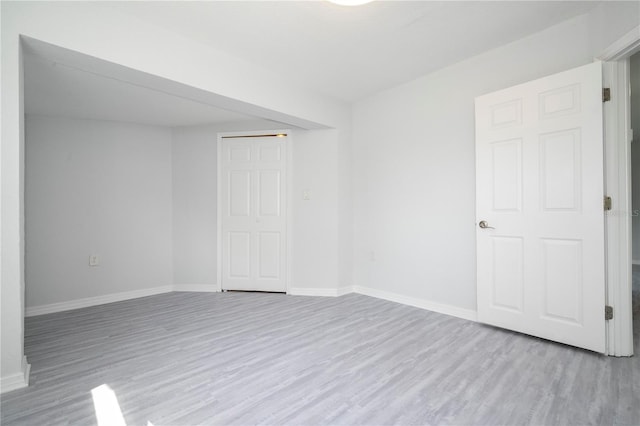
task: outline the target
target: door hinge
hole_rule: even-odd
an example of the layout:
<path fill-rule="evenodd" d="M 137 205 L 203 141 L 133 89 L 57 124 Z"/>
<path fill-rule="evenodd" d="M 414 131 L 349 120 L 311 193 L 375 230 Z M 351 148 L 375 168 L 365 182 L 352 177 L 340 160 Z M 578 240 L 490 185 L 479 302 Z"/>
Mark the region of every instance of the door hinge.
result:
<path fill-rule="evenodd" d="M 603 88 L 603 102 L 606 102 L 611 100 L 611 93 L 610 88 Z"/>
<path fill-rule="evenodd" d="M 605 196 L 604 199 L 604 209 L 605 211 L 609 211 L 612 210 L 612 201 L 611 197 L 607 196 Z"/>
<path fill-rule="evenodd" d="M 611 306 L 606 305 L 605 308 L 605 320 L 612 320 L 613 318 L 613 307 Z"/>

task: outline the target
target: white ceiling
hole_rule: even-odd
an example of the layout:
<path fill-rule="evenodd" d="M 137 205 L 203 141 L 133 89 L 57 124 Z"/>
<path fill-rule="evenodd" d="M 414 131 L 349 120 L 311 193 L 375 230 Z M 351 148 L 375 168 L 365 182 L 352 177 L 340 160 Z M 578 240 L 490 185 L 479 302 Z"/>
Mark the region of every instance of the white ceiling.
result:
<path fill-rule="evenodd" d="M 324 1 L 211 1 L 207 2 L 117 2 L 111 5 L 124 12 L 268 68 L 293 81 L 335 98 L 350 102 L 408 81 L 469 57 L 529 35 L 567 19 L 587 12 L 601 3 L 594 1 L 470 1 L 378 1 L 358 7 L 343 7 Z"/>
<path fill-rule="evenodd" d="M 32 54 L 24 54 L 25 72 L 25 113 L 33 114 L 126 122 L 169 127 L 251 120 L 255 117 L 237 113 L 192 100 L 99 74 L 88 72 Z"/>
<path fill-rule="evenodd" d="M 351 102 L 408 81 L 487 50 L 503 45 L 590 10 L 602 2 L 594 1 L 471 1 L 378 1 L 359 7 L 338 6 L 325 1 L 168 1 L 152 2 L 138 1 L 101 3 L 148 22 L 276 72 L 286 80 L 342 101 Z M 157 85 L 143 83 L 152 76 L 140 76 L 138 85 L 118 78 L 118 72 L 93 72 L 90 68 L 72 67 L 54 59 L 44 48 L 43 53 L 32 47 L 25 53 L 25 109 L 27 113 L 141 123 L 151 125 L 178 126 L 251 120 L 270 116 L 262 112 L 238 108 L 256 114 L 252 116 L 231 111 L 233 102 L 210 101 L 204 94 L 175 96 L 187 90 L 159 90 Z"/>

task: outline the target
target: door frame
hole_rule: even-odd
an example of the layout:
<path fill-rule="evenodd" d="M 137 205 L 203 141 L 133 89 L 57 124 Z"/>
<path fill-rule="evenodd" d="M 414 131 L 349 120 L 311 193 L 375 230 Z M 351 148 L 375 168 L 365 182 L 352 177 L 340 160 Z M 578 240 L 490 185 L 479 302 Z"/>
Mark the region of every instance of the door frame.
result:
<path fill-rule="evenodd" d="M 612 356 L 633 356 L 632 282 L 631 217 L 631 157 L 630 130 L 629 57 L 640 49 L 640 25 L 613 43 L 596 58 L 604 62 L 603 85 L 611 89 L 611 101 L 604 103 L 605 177 L 605 191 L 613 200 L 613 209 L 605 215 L 606 265 L 607 271 L 606 290 L 606 303 L 614 308 L 614 317 L 606 324 L 606 354 Z"/>
<path fill-rule="evenodd" d="M 290 293 L 292 287 L 293 271 L 292 263 L 293 257 L 293 226 L 292 228 L 293 197 L 292 191 L 293 185 L 293 179 L 292 166 L 293 162 L 292 143 L 293 133 L 291 129 L 279 129 L 275 130 L 249 131 L 219 132 L 217 135 L 217 192 L 216 196 L 217 202 L 217 262 L 216 273 L 217 277 L 216 290 L 222 292 L 222 251 L 223 247 L 221 235 L 222 235 L 222 202 L 221 198 L 222 166 L 222 140 L 226 137 L 250 137 L 267 136 L 277 134 L 286 134 L 285 143 L 286 148 L 285 169 L 287 176 L 285 180 L 286 203 L 285 207 L 286 219 L 286 239 L 285 262 L 286 266 L 285 270 L 286 294 Z"/>

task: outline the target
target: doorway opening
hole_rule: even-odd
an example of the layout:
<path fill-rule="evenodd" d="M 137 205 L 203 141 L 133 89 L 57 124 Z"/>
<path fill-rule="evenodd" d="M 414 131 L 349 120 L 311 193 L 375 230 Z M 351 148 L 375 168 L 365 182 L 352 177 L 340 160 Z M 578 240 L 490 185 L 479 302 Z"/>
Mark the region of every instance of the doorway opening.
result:
<path fill-rule="evenodd" d="M 598 59 L 604 61 L 603 87 L 609 88 L 611 96 L 604 103 L 605 165 L 605 194 L 613 200 L 612 207 L 605 215 L 606 231 L 606 253 L 607 275 L 606 284 L 607 326 L 607 347 L 606 354 L 612 356 L 633 356 L 635 348 L 640 350 L 640 338 L 637 333 L 634 340 L 634 328 L 639 331 L 640 323 L 634 327 L 632 298 L 633 292 L 633 222 L 636 211 L 633 206 L 633 174 L 631 109 L 630 88 L 631 82 L 630 67 L 631 57 L 640 50 L 640 27 L 635 27 L 604 50 Z"/>

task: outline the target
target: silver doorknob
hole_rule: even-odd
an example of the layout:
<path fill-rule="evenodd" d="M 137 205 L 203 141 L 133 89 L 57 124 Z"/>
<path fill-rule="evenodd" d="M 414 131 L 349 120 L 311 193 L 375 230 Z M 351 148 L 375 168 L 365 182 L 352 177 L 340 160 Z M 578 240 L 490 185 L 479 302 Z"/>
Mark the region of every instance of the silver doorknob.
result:
<path fill-rule="evenodd" d="M 479 227 L 483 229 L 496 229 L 493 227 L 489 226 L 488 222 L 483 220 L 478 223 Z"/>

